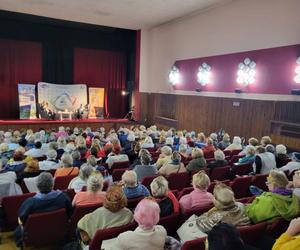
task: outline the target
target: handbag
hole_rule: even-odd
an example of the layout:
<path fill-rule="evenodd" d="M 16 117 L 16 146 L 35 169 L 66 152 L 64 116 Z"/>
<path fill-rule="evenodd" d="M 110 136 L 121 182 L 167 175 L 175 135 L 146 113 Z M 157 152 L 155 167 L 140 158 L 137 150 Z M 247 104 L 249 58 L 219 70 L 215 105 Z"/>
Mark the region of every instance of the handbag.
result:
<path fill-rule="evenodd" d="M 198 227 L 197 222 L 198 217 L 196 215 L 192 215 L 187 221 L 183 223 L 179 229 L 177 231 L 178 236 L 179 236 L 182 243 L 183 243 L 186 241 L 188 241 L 193 240 L 198 238 L 207 237 L 207 234 L 201 231 L 202 230 Z"/>

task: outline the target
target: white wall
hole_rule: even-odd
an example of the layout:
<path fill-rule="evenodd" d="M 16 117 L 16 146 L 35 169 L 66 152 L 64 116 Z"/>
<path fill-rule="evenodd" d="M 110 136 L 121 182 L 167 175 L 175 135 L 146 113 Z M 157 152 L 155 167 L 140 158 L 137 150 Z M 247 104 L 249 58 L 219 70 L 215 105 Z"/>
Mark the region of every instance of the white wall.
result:
<path fill-rule="evenodd" d="M 214 9 L 208 11 L 148 30 L 142 30 L 141 49 L 140 91 L 157 93 L 162 92 L 173 92 L 167 81 L 168 71 L 176 60 L 181 59 L 218 55 L 238 52 L 296 44 L 300 44 L 300 0 L 235 0 L 235 1 Z"/>

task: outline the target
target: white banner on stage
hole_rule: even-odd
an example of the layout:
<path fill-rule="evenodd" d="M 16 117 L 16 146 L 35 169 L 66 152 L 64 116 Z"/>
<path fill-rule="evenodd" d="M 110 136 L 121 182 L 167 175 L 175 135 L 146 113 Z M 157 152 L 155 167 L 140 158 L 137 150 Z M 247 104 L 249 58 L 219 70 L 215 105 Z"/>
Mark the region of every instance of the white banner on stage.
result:
<path fill-rule="evenodd" d="M 57 84 L 42 82 L 38 82 L 38 100 L 39 104 L 46 104 L 49 109 L 57 111 L 66 111 L 64 110 L 73 111 L 79 109 L 81 104 L 83 106 L 87 104 L 87 89 L 86 85 L 82 84 L 73 84 L 71 85 Z"/>

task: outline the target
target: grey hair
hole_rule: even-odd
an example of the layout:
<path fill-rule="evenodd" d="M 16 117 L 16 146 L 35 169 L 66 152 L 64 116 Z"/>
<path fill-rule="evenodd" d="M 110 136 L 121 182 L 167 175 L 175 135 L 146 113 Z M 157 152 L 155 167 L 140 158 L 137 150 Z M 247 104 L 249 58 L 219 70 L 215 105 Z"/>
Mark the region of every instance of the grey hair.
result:
<path fill-rule="evenodd" d="M 84 179 L 84 181 L 88 179 L 91 174 L 92 174 L 94 170 L 92 166 L 86 163 L 84 163 L 80 168 L 79 176 L 83 181 Z"/>
<path fill-rule="evenodd" d="M 150 162 L 151 164 L 152 159 L 151 155 L 146 154 L 142 154 L 141 157 L 141 164 L 144 165 L 150 165 Z"/>
<path fill-rule="evenodd" d="M 274 153 L 275 151 L 275 147 L 273 145 L 269 144 L 268 145 L 267 144 L 265 148 L 267 152 Z"/>
<path fill-rule="evenodd" d="M 50 159 L 55 160 L 57 157 L 57 153 L 54 149 L 50 149 L 47 154 L 47 158 Z"/>
<path fill-rule="evenodd" d="M 80 152 L 77 150 L 76 150 L 72 152 L 72 156 L 73 160 L 79 160 L 81 156 Z"/>
<path fill-rule="evenodd" d="M 58 149 L 58 145 L 57 142 L 53 141 L 49 143 L 49 149 L 57 150 Z"/>
<path fill-rule="evenodd" d="M 93 167 L 96 167 L 97 165 L 97 161 L 95 156 L 92 155 L 87 158 L 87 163 Z"/>
<path fill-rule="evenodd" d="M 214 152 L 214 156 L 215 160 L 224 160 L 225 158 L 225 153 L 224 155 L 223 151 L 219 150 L 217 150 Z"/>
<path fill-rule="evenodd" d="M 179 152 L 184 153 L 187 151 L 187 145 L 183 144 L 180 144 L 179 148 Z"/>
<path fill-rule="evenodd" d="M 101 191 L 103 187 L 103 183 L 104 181 L 103 177 L 101 173 L 97 173 L 99 174 L 91 175 L 90 175 L 87 181 L 87 190 L 91 192 L 96 193 L 97 191 Z"/>
<path fill-rule="evenodd" d="M 282 145 L 284 144 L 280 144 L 276 146 L 276 153 L 279 154 L 286 154 L 287 152 L 286 146 Z"/>
<path fill-rule="evenodd" d="M 48 193 L 52 191 L 54 184 L 54 180 L 51 174 L 47 172 L 44 172 L 40 174 L 36 180 L 36 185 L 38 189 L 41 193 Z"/>
<path fill-rule="evenodd" d="M 72 167 L 73 163 L 73 159 L 71 155 L 72 154 L 66 153 L 64 153 L 61 158 L 61 165 L 64 167 Z"/>

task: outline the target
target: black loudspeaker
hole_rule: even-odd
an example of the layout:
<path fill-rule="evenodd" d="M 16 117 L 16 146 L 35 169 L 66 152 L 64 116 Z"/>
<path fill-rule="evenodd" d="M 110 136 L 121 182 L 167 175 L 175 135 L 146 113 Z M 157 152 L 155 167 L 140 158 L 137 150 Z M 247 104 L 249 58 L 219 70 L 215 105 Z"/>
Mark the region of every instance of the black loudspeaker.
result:
<path fill-rule="evenodd" d="M 291 92 L 292 95 L 300 95 L 300 89 L 292 89 Z"/>
<path fill-rule="evenodd" d="M 239 94 L 243 92 L 241 89 L 237 88 L 234 90 L 234 92 Z"/>
<path fill-rule="evenodd" d="M 201 89 L 200 88 L 196 88 L 195 91 L 197 92 L 201 92 Z"/>

